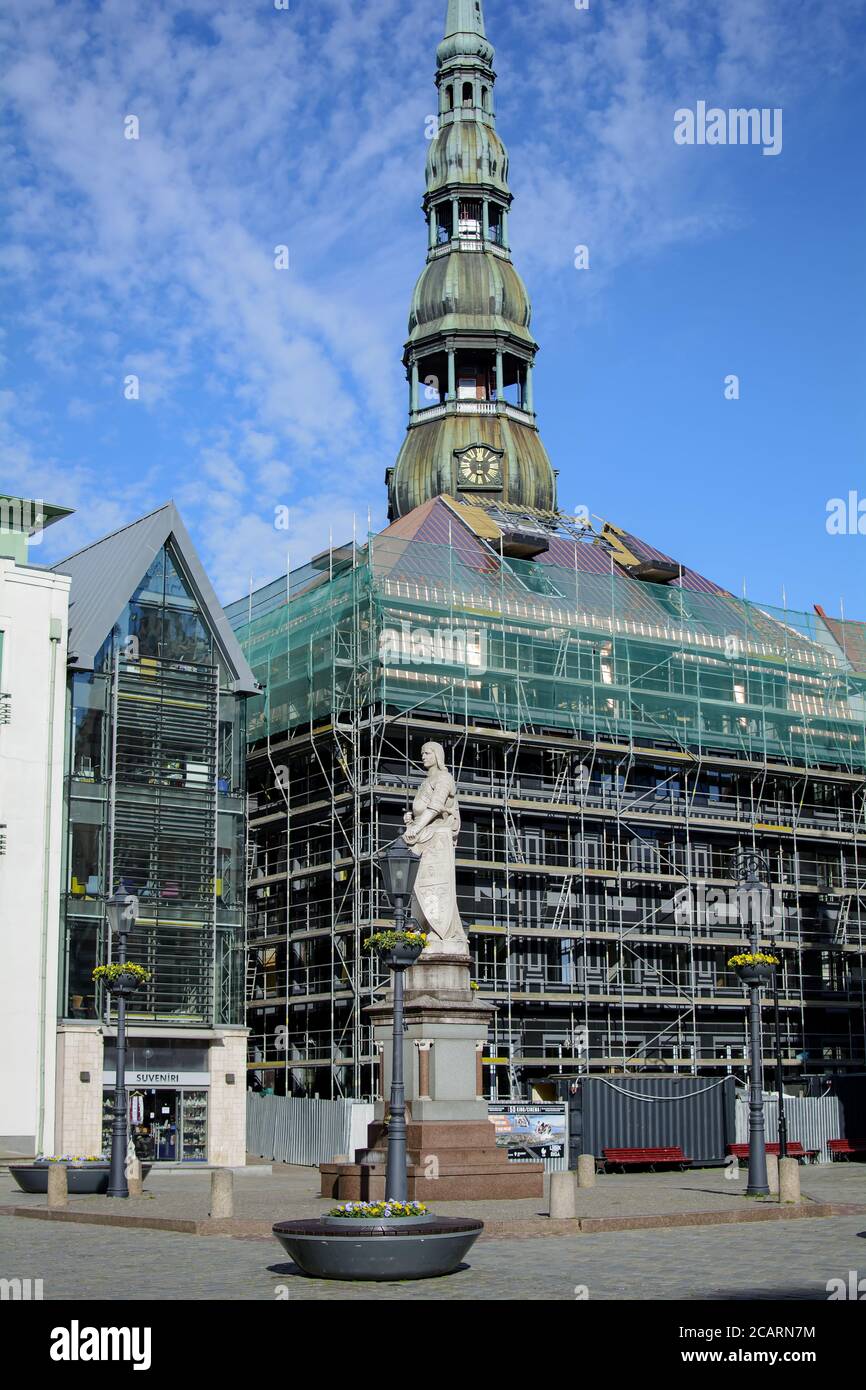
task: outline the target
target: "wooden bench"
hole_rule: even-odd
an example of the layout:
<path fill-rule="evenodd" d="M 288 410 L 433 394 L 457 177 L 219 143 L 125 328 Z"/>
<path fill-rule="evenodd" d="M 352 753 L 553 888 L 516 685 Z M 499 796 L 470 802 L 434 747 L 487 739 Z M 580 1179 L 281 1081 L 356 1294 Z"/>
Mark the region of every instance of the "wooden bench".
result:
<path fill-rule="evenodd" d="M 685 1156 L 681 1147 L 666 1147 L 662 1148 L 603 1148 L 603 1167 L 609 1167 L 648 1166 L 654 1171 L 657 1166 L 676 1166 L 684 1169 L 691 1164 L 691 1159 Z"/>
<path fill-rule="evenodd" d="M 866 1139 L 835 1139 L 828 1141 L 827 1147 L 833 1161 L 837 1156 L 848 1159 L 855 1154 L 866 1153 Z"/>
<path fill-rule="evenodd" d="M 814 1161 L 820 1151 L 816 1149 L 805 1149 L 800 1141 L 788 1141 L 786 1148 L 788 1157 L 800 1160 Z M 728 1152 L 741 1161 L 748 1161 L 749 1155 L 749 1144 L 733 1144 L 728 1146 Z M 771 1142 L 765 1145 L 766 1153 L 774 1155 L 778 1157 L 780 1153 L 780 1144 Z"/>

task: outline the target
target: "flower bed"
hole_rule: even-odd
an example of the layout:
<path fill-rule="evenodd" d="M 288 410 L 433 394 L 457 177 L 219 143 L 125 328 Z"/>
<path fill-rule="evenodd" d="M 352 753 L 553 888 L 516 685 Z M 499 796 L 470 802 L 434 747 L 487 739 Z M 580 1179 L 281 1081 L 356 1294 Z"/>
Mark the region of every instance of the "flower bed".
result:
<path fill-rule="evenodd" d="M 330 1217 L 356 1220 L 369 1218 L 388 1219 L 394 1218 L 405 1219 L 429 1215 L 426 1203 L 416 1201 L 410 1202 L 390 1201 L 384 1200 L 376 1202 L 349 1202 L 340 1204 L 329 1212 Z"/>

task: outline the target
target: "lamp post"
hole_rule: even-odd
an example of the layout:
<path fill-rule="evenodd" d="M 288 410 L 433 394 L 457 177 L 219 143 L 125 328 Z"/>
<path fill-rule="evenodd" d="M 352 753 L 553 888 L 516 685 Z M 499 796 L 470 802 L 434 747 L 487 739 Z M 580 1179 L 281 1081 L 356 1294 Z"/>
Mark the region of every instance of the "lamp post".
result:
<path fill-rule="evenodd" d="M 421 949 L 413 947 L 396 947 L 381 954 L 393 973 L 392 1071 L 389 1108 L 386 1173 L 386 1200 L 406 1202 L 408 1193 L 406 1162 L 407 1156 L 407 1140 L 403 1059 L 403 1007 L 405 970 L 415 962 Z M 407 907 L 410 903 L 420 860 L 400 836 L 378 858 L 384 889 L 394 912 L 396 932 L 406 931 Z"/>
<path fill-rule="evenodd" d="M 761 984 L 755 971 L 748 982 L 750 995 L 750 1088 L 749 1111 L 749 1159 L 747 1196 L 764 1196 L 769 1194 L 763 1097 L 763 1071 L 760 992 Z M 768 886 L 760 874 L 768 876 L 768 869 L 761 855 L 755 852 L 738 852 L 732 856 L 733 874 L 738 879 L 737 898 L 740 923 L 749 925 L 750 953 L 758 954 Z"/>
<path fill-rule="evenodd" d="M 782 1052 L 779 1000 L 778 975 L 778 967 L 774 967 L 772 977 L 776 1058 L 776 1068 L 778 1103 L 778 1123 L 779 1159 L 787 1158 L 787 1120 L 784 1107 Z M 771 942 L 771 954 L 777 955 L 778 949 L 774 938 Z"/>
<path fill-rule="evenodd" d="M 128 1198 L 129 1194 L 126 1172 L 127 1146 L 127 1103 L 125 1083 L 126 1036 L 126 989 L 121 981 L 112 991 L 116 997 L 117 1015 L 116 1063 L 115 1099 L 113 1118 L 109 1181 L 107 1192 L 108 1197 Z M 106 910 L 111 936 L 117 940 L 117 964 L 126 964 L 126 938 L 137 918 L 138 900 L 118 886 L 114 894 L 106 900 Z"/>

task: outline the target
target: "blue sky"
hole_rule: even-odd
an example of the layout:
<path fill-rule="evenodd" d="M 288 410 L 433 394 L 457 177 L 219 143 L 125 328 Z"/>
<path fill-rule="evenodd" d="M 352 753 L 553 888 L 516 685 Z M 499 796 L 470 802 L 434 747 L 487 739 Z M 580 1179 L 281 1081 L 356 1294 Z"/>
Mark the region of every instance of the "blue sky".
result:
<path fill-rule="evenodd" d="M 384 475 L 403 439 L 407 393 L 400 358 L 411 291 L 424 259 L 425 118 L 435 109 L 434 50 L 444 28 L 445 0 L 291 0 L 288 12 L 265 0 L 4 0 L 0 29 L 5 104 L 0 131 L 0 323 L 0 488 L 75 507 L 77 514 L 47 534 L 37 558 L 48 562 L 174 496 L 224 601 L 268 579 L 334 540 L 385 521 Z M 866 0 L 591 0 L 588 12 L 565 0 L 484 0 L 488 34 L 496 48 L 498 127 L 511 152 L 512 248 L 533 300 L 539 354 L 535 403 L 565 509 L 585 505 L 751 598 L 808 609 L 813 602 L 866 619 L 866 535 L 828 536 L 827 501 L 855 490 L 866 501 L 866 290 L 863 132 L 866 128 Z M 708 105 L 783 108 L 783 152 L 766 158 L 758 147 L 678 147 L 673 139 L 675 109 Z M 590 247 L 590 270 L 574 269 L 575 245 Z M 124 378 L 140 377 L 140 400 L 124 400 Z M 289 270 L 274 270 L 275 245 L 289 246 Z M 290 533 L 273 527 L 278 507 L 291 507 Z M 124 117 L 139 117 L 140 139 L 123 139 Z M 740 399 L 724 399 L 727 375 L 740 377 Z"/>

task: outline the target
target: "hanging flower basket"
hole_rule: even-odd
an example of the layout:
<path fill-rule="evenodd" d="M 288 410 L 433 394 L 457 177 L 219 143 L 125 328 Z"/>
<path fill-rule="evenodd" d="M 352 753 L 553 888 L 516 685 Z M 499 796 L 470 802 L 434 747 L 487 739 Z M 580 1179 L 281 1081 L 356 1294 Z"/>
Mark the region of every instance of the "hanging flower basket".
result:
<path fill-rule="evenodd" d="M 378 952 L 381 962 L 390 968 L 405 968 L 414 964 L 420 956 L 427 942 L 427 934 L 412 930 L 398 931 L 393 929 L 375 933 L 366 939 L 363 944 L 365 949 Z"/>
<path fill-rule="evenodd" d="M 770 982 L 775 968 L 779 963 L 778 958 L 764 953 L 740 953 L 730 958 L 727 964 L 735 969 L 740 981 L 749 987 L 760 987 Z"/>
<path fill-rule="evenodd" d="M 110 993 L 118 997 L 129 997 L 145 982 L 151 978 L 151 972 L 141 966 L 131 962 L 123 963 L 114 963 L 96 967 L 92 973 L 93 980 L 103 982 Z"/>

